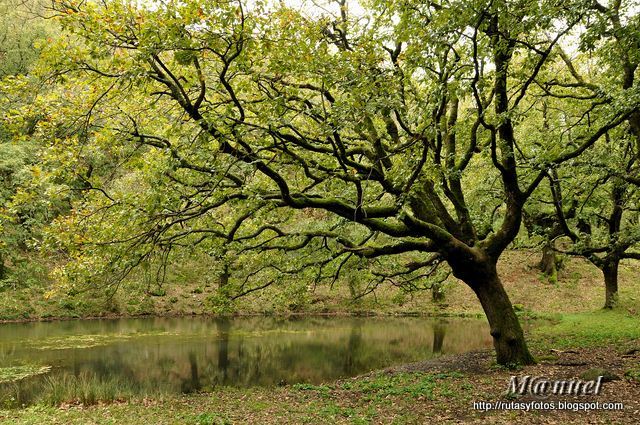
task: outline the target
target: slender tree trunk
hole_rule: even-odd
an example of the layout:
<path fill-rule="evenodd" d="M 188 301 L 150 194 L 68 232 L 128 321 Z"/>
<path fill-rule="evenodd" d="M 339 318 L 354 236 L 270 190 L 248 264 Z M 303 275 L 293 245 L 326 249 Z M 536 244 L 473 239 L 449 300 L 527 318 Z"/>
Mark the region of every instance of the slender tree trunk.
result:
<path fill-rule="evenodd" d="M 534 364 L 535 360 L 530 353 L 525 340 L 523 331 L 509 298 L 498 276 L 495 263 L 490 260 L 484 260 L 481 264 L 466 273 L 467 277 L 465 281 L 473 290 L 477 296 L 482 306 L 490 326 L 490 332 L 493 339 L 497 363 L 501 365 L 525 365 Z"/>
<path fill-rule="evenodd" d="M 0 254 L 0 279 L 2 279 L 5 277 L 6 273 L 6 268 L 4 264 L 4 258 L 1 252 Z"/>
<path fill-rule="evenodd" d="M 604 309 L 611 309 L 615 307 L 618 301 L 618 276 L 619 260 L 613 260 L 605 265 L 602 270 L 604 276 L 605 286 L 605 302 Z"/>
<path fill-rule="evenodd" d="M 229 264 L 225 261 L 227 260 L 223 260 L 224 262 L 223 269 L 219 276 L 219 289 L 226 287 L 229 281 L 230 275 Z"/>

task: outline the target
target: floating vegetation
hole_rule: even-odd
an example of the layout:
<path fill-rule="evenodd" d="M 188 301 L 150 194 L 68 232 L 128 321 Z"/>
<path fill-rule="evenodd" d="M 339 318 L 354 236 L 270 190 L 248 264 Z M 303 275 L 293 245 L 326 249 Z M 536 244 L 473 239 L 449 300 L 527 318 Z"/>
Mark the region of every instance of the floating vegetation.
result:
<path fill-rule="evenodd" d="M 117 342 L 129 339 L 130 337 L 126 335 L 117 336 L 103 335 L 80 335 L 76 336 L 71 336 L 50 338 L 40 341 L 34 342 L 34 348 L 41 350 L 54 350 L 77 349 L 89 348 L 107 345 L 111 343 Z"/>
<path fill-rule="evenodd" d="M 51 366 L 46 366 L 27 365 L 23 366 L 6 367 L 0 368 L 0 384 L 16 382 L 30 377 L 45 374 L 51 370 Z"/>
<path fill-rule="evenodd" d="M 163 331 L 161 332 L 139 333 L 125 334 L 110 334 L 102 335 L 96 334 L 63 336 L 59 337 L 51 337 L 40 340 L 30 341 L 23 343 L 32 347 L 38 350 L 54 350 L 83 349 L 104 346 L 129 340 L 138 338 L 164 336 L 179 336 L 179 333 L 172 333 Z"/>
<path fill-rule="evenodd" d="M 155 337 L 178 337 L 183 340 L 202 337 L 203 333 L 191 333 L 160 331 L 140 332 L 117 334 L 95 334 L 77 335 L 57 336 L 34 340 L 24 340 L 19 343 L 23 346 L 27 346 L 33 349 L 46 351 L 53 350 L 84 349 L 105 346 L 112 344 L 144 338 Z M 298 330 L 276 329 L 246 331 L 240 330 L 230 332 L 225 335 L 217 334 L 211 335 L 220 338 L 224 337 L 231 338 L 258 338 L 281 334 L 298 334 L 298 335 L 322 332 L 329 330 L 307 329 Z"/>

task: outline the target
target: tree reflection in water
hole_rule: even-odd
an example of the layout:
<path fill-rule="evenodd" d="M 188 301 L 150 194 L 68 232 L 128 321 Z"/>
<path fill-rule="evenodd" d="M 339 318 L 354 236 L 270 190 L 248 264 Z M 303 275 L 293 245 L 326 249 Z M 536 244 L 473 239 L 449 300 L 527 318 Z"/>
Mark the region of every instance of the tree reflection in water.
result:
<path fill-rule="evenodd" d="M 446 329 L 446 322 L 442 321 L 437 321 L 432 324 L 433 333 L 433 337 L 432 352 L 435 356 L 435 354 L 441 354 L 443 349 L 443 345 Z"/>
<path fill-rule="evenodd" d="M 397 364 L 426 359 L 438 355 L 491 347 L 485 322 L 481 320 L 450 319 L 446 321 L 426 318 L 324 318 L 312 317 L 289 319 L 266 317 L 240 318 L 125 319 L 114 321 L 17 324 L 3 325 L 0 334 L 0 356 L 9 365 L 32 364 L 53 366 L 55 375 L 91 376 L 98 381 L 116 380 L 143 391 L 152 389 L 175 393 L 201 391 L 224 385 L 241 387 L 303 382 L 318 383 L 355 375 Z M 18 385 L 34 387 L 28 391 L 38 391 L 37 380 L 26 380 Z M 63 341 L 96 340 L 96 344 L 71 345 Z"/>

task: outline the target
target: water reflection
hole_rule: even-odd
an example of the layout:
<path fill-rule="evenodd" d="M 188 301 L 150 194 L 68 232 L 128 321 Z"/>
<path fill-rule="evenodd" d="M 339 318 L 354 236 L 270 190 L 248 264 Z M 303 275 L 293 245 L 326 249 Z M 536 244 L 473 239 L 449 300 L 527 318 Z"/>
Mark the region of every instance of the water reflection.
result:
<path fill-rule="evenodd" d="M 445 324 L 441 321 L 437 321 L 432 324 L 433 334 L 432 354 L 438 354 L 442 353 L 444 339 L 446 328 Z"/>
<path fill-rule="evenodd" d="M 304 382 L 317 383 L 355 375 L 397 364 L 426 359 L 438 355 L 491 347 L 491 342 L 485 322 L 480 320 L 448 320 L 421 318 L 327 318 L 318 317 L 285 319 L 280 318 L 255 317 L 251 318 L 163 318 L 18 324 L 0 325 L 0 367 L 29 364 L 54 366 L 51 376 L 88 376 L 102 381 L 115 379 L 139 389 L 152 388 L 173 393 L 186 393 L 212 389 L 219 385 L 245 386 Z M 19 382 L 23 386 L 34 378 Z"/>

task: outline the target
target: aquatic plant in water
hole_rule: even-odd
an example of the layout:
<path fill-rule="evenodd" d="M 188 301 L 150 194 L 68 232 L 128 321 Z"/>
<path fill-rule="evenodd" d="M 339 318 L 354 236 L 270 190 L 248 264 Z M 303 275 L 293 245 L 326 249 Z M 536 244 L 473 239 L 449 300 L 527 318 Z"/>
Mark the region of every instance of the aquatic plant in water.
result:
<path fill-rule="evenodd" d="M 26 365 L 22 366 L 5 367 L 0 368 L 0 384 L 7 383 L 16 382 L 33 376 L 45 374 L 51 370 L 51 366 Z"/>

